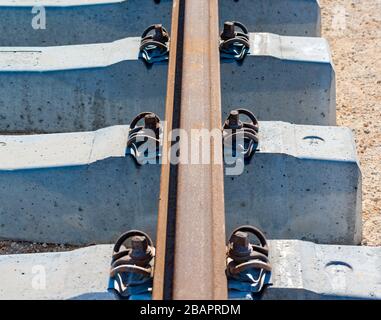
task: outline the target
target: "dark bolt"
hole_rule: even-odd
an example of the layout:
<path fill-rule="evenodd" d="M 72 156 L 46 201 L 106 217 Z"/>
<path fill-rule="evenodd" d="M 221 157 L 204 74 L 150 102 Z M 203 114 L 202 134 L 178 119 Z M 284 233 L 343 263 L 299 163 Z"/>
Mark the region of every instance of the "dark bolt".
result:
<path fill-rule="evenodd" d="M 168 40 L 168 36 L 165 31 L 164 33 L 163 26 L 160 24 L 155 24 L 155 34 L 153 36 L 153 40 L 163 43 L 167 42 Z"/>
<path fill-rule="evenodd" d="M 251 256 L 250 255 L 252 251 L 250 243 L 248 234 L 244 232 L 239 231 L 232 235 L 232 236 L 230 240 L 230 249 L 228 254 L 230 258 L 234 260 L 238 259 L 239 260 L 246 259 Z"/>
<path fill-rule="evenodd" d="M 221 35 L 221 39 L 223 40 L 226 40 L 234 38 L 236 36 L 234 23 L 229 21 L 228 21 L 224 23 L 223 33 L 222 31 Z"/>
<path fill-rule="evenodd" d="M 239 231 L 232 235 L 232 236 L 230 240 L 233 245 L 233 248 L 248 248 L 250 244 L 248 234 L 244 232 Z"/>
<path fill-rule="evenodd" d="M 159 125 L 159 122 L 157 118 L 153 113 L 146 115 L 144 119 L 145 129 L 149 129 L 154 131 L 158 129 Z"/>
<path fill-rule="evenodd" d="M 228 125 L 230 129 L 240 129 L 242 126 L 242 124 L 239 119 L 239 112 L 236 110 L 232 110 L 228 118 Z"/>
<path fill-rule="evenodd" d="M 131 256 L 138 256 L 145 255 L 147 251 L 148 247 L 148 241 L 145 236 L 135 236 L 131 238 L 131 247 L 132 249 Z"/>

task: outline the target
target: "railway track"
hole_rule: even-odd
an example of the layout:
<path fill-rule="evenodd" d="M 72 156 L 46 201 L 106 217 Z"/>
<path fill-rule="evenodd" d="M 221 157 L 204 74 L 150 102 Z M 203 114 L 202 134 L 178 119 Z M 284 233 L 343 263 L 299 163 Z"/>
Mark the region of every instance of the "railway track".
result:
<path fill-rule="evenodd" d="M 26 298 L 96 298 L 91 291 L 98 289 L 104 299 L 205 300 L 294 298 L 295 287 L 302 290 L 304 299 L 331 297 L 350 298 L 357 297 L 380 298 L 379 249 L 355 248 L 361 241 L 361 173 L 350 129 L 336 127 L 335 74 L 327 42 L 320 38 L 320 9 L 317 1 L 257 1 L 199 0 L 147 1 L 145 10 L 135 1 L 100 1 L 96 4 L 45 1 L 46 10 L 58 6 L 51 12 L 52 32 L 25 36 L 30 30 L 3 38 L 0 49 L 0 85 L 5 94 L 0 97 L 1 152 L 0 167 L 0 199 L 4 205 L 0 217 L 0 237 L 7 239 L 96 246 L 55 255 L 21 256 L 22 266 L 14 269 L 14 256 L 0 257 L 0 297 L 14 297 L 13 285 Z M 38 294 L 18 279 L 20 273 L 29 275 L 31 266 L 39 263 L 57 276 L 69 279 L 56 291 L 48 289 Z M 0 3 L 0 13 L 12 23 L 17 11 L 23 17 L 31 3 Z M 100 26 L 99 33 L 88 35 L 87 30 L 77 36 L 71 32 L 57 38 L 57 31 L 69 22 L 76 28 L 91 23 Z M 97 265 L 97 273 L 79 274 L 86 280 L 79 281 L 68 275 L 77 263 Z M 371 278 L 371 286 L 360 280 L 355 287 L 348 285 L 365 273 Z M 145 30 L 139 38 L 136 29 L 144 23 Z M 365 268 L 362 262 L 366 256 L 373 257 Z M 314 261 L 316 268 L 311 270 L 309 261 Z M 12 273 L 15 285 L 7 280 Z M 308 252 L 316 252 L 314 259 Z"/>

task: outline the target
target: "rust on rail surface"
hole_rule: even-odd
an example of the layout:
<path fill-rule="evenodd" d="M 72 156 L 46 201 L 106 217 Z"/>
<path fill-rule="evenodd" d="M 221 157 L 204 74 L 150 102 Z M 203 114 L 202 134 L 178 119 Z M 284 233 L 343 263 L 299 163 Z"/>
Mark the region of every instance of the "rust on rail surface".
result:
<path fill-rule="evenodd" d="M 173 3 L 171 29 L 171 36 L 167 83 L 166 108 L 165 115 L 166 125 L 163 130 L 162 161 L 159 204 L 157 230 L 156 251 L 156 256 L 154 272 L 153 293 L 153 300 L 172 299 L 172 294 L 173 262 L 175 217 L 177 177 L 177 166 L 171 165 L 169 160 L 171 156 L 171 145 L 168 135 L 174 128 L 179 128 L 179 112 L 181 88 L 182 30 L 183 24 L 182 17 L 184 5 L 182 0 L 174 0 Z"/>
<path fill-rule="evenodd" d="M 190 164 L 181 163 L 177 166 L 164 164 L 162 170 L 158 225 L 157 232 L 157 259 L 155 269 L 153 295 L 153 299 L 227 299 L 227 285 L 225 271 L 226 265 L 224 201 L 222 153 L 222 137 L 210 140 L 210 164 Z M 186 131 L 190 138 L 192 129 L 220 130 L 221 124 L 220 67 L 218 17 L 218 0 L 204 0 L 182 1 L 174 1 L 173 23 L 172 28 L 166 112 L 167 131 L 178 126 Z M 170 145 L 165 142 L 163 152 L 167 157 Z M 215 150 L 220 150 L 221 154 L 215 154 Z"/>

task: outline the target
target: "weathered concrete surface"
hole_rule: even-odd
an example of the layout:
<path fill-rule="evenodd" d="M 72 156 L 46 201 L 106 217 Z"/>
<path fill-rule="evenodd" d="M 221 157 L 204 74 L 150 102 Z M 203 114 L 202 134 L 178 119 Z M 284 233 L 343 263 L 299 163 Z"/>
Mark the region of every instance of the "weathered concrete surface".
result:
<path fill-rule="evenodd" d="M 298 239 L 331 244 L 359 244 L 361 240 L 362 221 L 361 216 L 361 174 L 352 133 L 349 128 L 310 126 L 299 126 L 278 122 L 261 122 L 259 150 L 240 176 L 225 176 L 225 202 L 227 231 L 243 224 L 254 225 L 265 231 L 269 239 Z"/>
<path fill-rule="evenodd" d="M 131 156 L 125 157 L 125 149 L 127 138 L 127 126 L 116 126 L 94 132 L 44 135 L 16 136 L 0 136 L 0 238 L 59 243 L 112 243 L 125 229 L 143 229 L 155 239 L 160 171 L 160 166 L 152 164 L 137 168 Z M 305 239 L 325 243 L 356 244 L 361 241 L 361 174 L 357 160 L 352 134 L 349 129 L 334 127 L 297 126 L 279 122 L 260 122 L 260 148 L 241 176 L 226 176 L 225 181 L 225 198 L 227 231 L 246 223 L 256 225 L 267 232 L 268 238 Z"/>
<path fill-rule="evenodd" d="M 270 259 L 273 267 L 272 278 L 273 285 L 264 292 L 263 299 L 267 300 L 278 299 L 381 299 L 381 248 L 329 245 L 318 245 L 308 242 L 289 240 L 273 240 L 269 242 L 270 248 Z M 0 256 L 0 299 L 115 299 L 114 295 L 107 293 L 108 275 L 109 267 L 112 251 L 112 245 L 99 245 L 67 252 Z"/>
<path fill-rule="evenodd" d="M 221 64 L 221 74 L 223 117 L 225 116 L 234 108 L 240 107 L 252 110 L 261 121 L 276 120 L 300 124 L 323 125 L 336 125 L 336 110 L 335 73 L 328 43 L 325 39 L 319 38 L 297 37 L 280 36 L 267 33 L 250 33 L 251 51 L 242 64 L 227 62 Z"/>
<path fill-rule="evenodd" d="M 102 44 L 80 45 L 56 47 L 4 47 L 0 49 L 0 132 L 65 132 L 95 130 L 106 126 L 129 123 L 139 112 L 150 110 L 163 117 L 166 91 L 166 78 L 167 68 L 166 64 L 156 64 L 149 69 L 142 60 L 138 59 L 140 39 L 135 37 Z"/>
<path fill-rule="evenodd" d="M 77 44 L 108 42 L 130 36 L 140 36 L 144 29 L 153 23 L 161 23 L 169 29 L 171 21 L 172 0 L 161 0 L 159 4 L 153 0 L 85 0 L 72 1 L 68 0 L 2 0 L 0 4 L 0 30 L 3 35 L 0 40 L 0 46 L 43 46 Z M 320 36 L 321 22 L 319 5 L 317 0 L 255 0 L 241 0 L 237 2 L 233 0 L 223 0 L 219 4 L 221 26 L 225 20 L 237 20 L 243 22 L 253 32 L 269 32 L 283 35 L 306 36 Z M 31 22 L 36 15 L 32 13 L 32 6 L 44 6 L 46 11 L 46 29 L 34 29 Z"/>
<path fill-rule="evenodd" d="M 312 243 L 292 240 L 294 241 L 270 241 L 270 260 L 273 267 L 272 279 L 273 285 L 265 291 L 263 299 L 335 299 L 381 299 L 381 247 L 340 246 L 332 245 L 317 245 Z"/>
<path fill-rule="evenodd" d="M 166 88 L 167 64 L 158 64 L 149 68 L 138 58 L 139 38 L 134 37 L 103 44 L 54 47 L 4 47 L 0 49 L 0 132 L 64 132 L 94 130 L 107 126 L 127 123 L 138 113 L 147 108 L 163 117 Z M 224 117 L 232 108 L 243 107 L 253 110 L 261 120 L 279 120 L 303 124 L 332 125 L 336 124 L 335 99 L 335 76 L 328 46 L 325 40 L 319 38 L 281 37 L 270 34 L 251 34 L 252 52 L 241 66 L 234 63 L 222 63 L 222 100 Z"/>
<path fill-rule="evenodd" d="M 116 126 L 94 132 L 45 135 L 17 136 L 1 136 L 0 151 L 1 156 L 0 163 L 0 234 L 0 238 L 49 242 L 85 244 L 92 243 L 113 243 L 121 233 L 130 229 L 142 229 L 151 234 L 155 234 L 160 173 L 160 166 L 150 166 L 136 167 L 132 156 L 125 157 L 127 140 L 127 126 Z"/>
<path fill-rule="evenodd" d="M 44 46 L 97 43 L 109 42 L 131 36 L 135 37 L 141 35 L 145 28 L 152 24 L 160 23 L 169 29 L 171 21 L 172 0 L 162 0 L 158 3 L 152 0 L 27 0 L 0 0 L 0 29 L 2 36 L 0 40 L 0 46 Z M 46 14 L 46 29 L 33 29 L 31 20 L 38 15 L 32 13 L 32 6 L 44 6 Z"/>
<path fill-rule="evenodd" d="M 99 245 L 76 250 L 69 252 L 34 254 L 27 254 L 0 256 L 0 277 L 1 281 L 0 290 L 0 299 L 14 299 L 27 300 L 34 299 L 38 300 L 45 299 L 52 299 L 56 300 L 69 299 L 98 300 L 114 300 L 115 298 L 113 294 L 107 292 L 107 288 L 109 277 L 109 271 L 112 252 L 112 245 Z"/>
<path fill-rule="evenodd" d="M 299 36 L 320 36 L 321 32 L 321 14 L 318 0 L 238 0 L 223 0 L 219 2 L 221 28 L 224 21 L 239 21 L 245 24 L 251 32 L 269 32 L 282 35 Z"/>

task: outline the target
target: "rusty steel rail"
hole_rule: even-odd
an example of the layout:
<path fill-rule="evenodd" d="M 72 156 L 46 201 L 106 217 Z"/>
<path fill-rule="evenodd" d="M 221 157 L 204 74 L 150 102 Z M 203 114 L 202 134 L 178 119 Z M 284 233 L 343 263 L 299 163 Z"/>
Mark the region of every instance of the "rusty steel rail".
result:
<path fill-rule="evenodd" d="M 221 139 L 210 139 L 210 164 L 190 164 L 181 163 L 177 166 L 164 164 L 162 170 L 156 257 L 153 294 L 153 299 L 227 299 L 227 282 L 225 273 L 226 263 L 223 175 L 222 154 L 222 136 Z M 218 16 L 218 0 L 195 0 L 189 1 L 179 0 L 174 2 L 174 11 L 172 31 L 172 38 L 168 83 L 168 93 L 166 109 L 166 120 L 170 123 L 166 130 L 179 126 L 191 136 L 191 129 L 205 129 L 212 130 L 221 128 L 221 113 Z M 216 160 L 214 150 L 220 150 L 221 158 Z M 162 153 L 168 152 L 170 145 L 166 143 Z M 174 52 L 174 46 L 178 51 Z"/>
<path fill-rule="evenodd" d="M 169 58 L 166 101 L 165 121 L 166 124 L 163 130 L 162 161 L 159 202 L 155 264 L 154 273 L 153 292 L 152 296 L 154 300 L 164 300 L 172 299 L 173 261 L 175 226 L 177 175 L 177 166 L 171 164 L 169 160 L 171 157 L 171 140 L 169 136 L 173 128 L 179 128 L 180 118 L 181 76 L 183 22 L 184 2 L 181 0 L 174 0 L 173 4 L 171 28 L 171 37 Z"/>
<path fill-rule="evenodd" d="M 215 164 L 214 149 L 220 150 L 222 158 L 222 139 L 210 140 L 211 145 L 210 154 L 211 164 L 179 164 L 177 195 L 176 234 L 174 264 L 173 299 L 227 299 L 227 288 L 225 272 L 225 230 L 223 176 L 223 163 Z M 218 0 L 194 0 L 185 2 L 184 29 L 180 127 L 186 130 L 190 137 L 191 129 L 220 129 L 221 123 L 220 70 L 218 14 Z"/>

